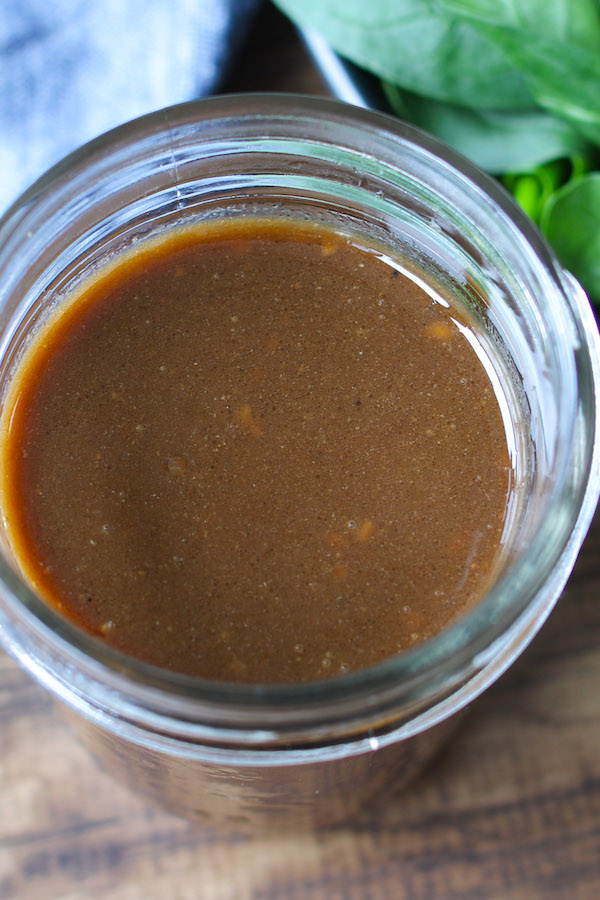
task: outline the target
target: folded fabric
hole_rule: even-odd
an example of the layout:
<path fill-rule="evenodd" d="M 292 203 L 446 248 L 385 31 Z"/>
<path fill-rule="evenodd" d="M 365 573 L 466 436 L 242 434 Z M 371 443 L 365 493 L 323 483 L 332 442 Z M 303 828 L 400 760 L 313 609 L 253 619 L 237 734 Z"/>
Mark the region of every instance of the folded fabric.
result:
<path fill-rule="evenodd" d="M 3 0 L 0 16 L 0 214 L 19 193 L 52 164 L 84 142 L 125 121 L 164 106 L 199 97 L 216 91 L 260 0 L 70 0 Z"/>

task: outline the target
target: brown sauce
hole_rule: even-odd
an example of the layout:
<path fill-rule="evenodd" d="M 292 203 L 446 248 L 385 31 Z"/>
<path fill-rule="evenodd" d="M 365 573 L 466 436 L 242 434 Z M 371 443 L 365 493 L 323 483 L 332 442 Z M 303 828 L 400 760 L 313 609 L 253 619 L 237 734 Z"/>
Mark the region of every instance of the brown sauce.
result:
<path fill-rule="evenodd" d="M 3 430 L 3 500 L 12 546 L 23 572 L 40 594 L 83 628 L 130 655 L 168 669 L 213 679 L 261 683 L 315 680 L 366 667 L 426 640 L 479 600 L 492 575 L 500 546 L 509 482 L 509 463 L 502 419 L 491 383 L 460 325 L 471 326 L 463 312 L 446 307 L 380 257 L 331 232 L 316 227 L 247 220 L 217 227 L 177 232 L 132 253 L 88 283 L 34 341 L 16 375 Z"/>

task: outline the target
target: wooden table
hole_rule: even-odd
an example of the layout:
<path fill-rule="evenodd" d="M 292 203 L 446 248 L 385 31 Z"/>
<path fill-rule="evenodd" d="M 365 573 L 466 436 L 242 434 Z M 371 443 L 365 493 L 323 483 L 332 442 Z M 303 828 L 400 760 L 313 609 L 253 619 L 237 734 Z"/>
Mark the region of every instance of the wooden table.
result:
<path fill-rule="evenodd" d="M 143 801 L 102 773 L 59 718 L 49 698 L 5 655 L 0 653 L 0 900 L 239 900 L 518 900 L 599 900 L 600 889 L 600 519 L 597 515 L 565 594 L 545 628 L 517 664 L 475 704 L 452 742 L 409 790 L 390 798 L 385 810 L 366 811 L 357 822 L 314 833 L 265 838 L 228 837 L 204 831 Z M 235 89 L 284 89 L 324 94 L 324 89 L 292 31 L 273 10 L 265 12 L 228 87 Z"/>

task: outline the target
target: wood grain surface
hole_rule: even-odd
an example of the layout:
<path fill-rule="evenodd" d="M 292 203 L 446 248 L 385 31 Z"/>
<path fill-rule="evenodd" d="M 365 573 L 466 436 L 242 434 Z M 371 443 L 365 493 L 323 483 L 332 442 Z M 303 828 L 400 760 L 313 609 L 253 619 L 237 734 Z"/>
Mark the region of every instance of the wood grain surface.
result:
<path fill-rule="evenodd" d="M 385 807 L 366 811 L 353 823 L 290 836 L 254 837 L 227 836 L 202 830 L 143 801 L 104 775 L 64 724 L 49 697 L 0 651 L 0 900 L 320 900 L 594 900 L 600 899 L 600 517 L 598 513 L 567 589 L 546 626 L 517 664 L 474 705 L 452 741 L 409 789 L 389 797 Z M 229 77 L 229 89 L 278 89 L 325 92 L 293 32 L 273 9 L 264 11 L 239 66 Z"/>

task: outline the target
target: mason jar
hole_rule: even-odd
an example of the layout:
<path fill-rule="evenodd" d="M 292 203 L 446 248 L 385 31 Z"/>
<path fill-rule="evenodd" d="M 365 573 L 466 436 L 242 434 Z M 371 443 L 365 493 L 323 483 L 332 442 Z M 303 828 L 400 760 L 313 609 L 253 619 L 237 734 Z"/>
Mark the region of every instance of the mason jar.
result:
<path fill-rule="evenodd" d="M 316 682 L 280 685 L 251 685 L 207 681 L 156 668 L 125 656 L 74 625 L 36 595 L 19 574 L 2 518 L 0 541 L 0 639 L 7 650 L 59 701 L 74 726 L 105 768 L 172 810 L 220 828 L 299 827 L 339 821 L 407 782 L 446 738 L 458 714 L 511 664 L 539 629 L 563 589 L 592 518 L 600 491 L 599 422 L 600 347 L 594 318 L 582 289 L 559 264 L 538 232 L 497 183 L 438 141 L 395 119 L 329 101 L 278 94 L 221 97 L 173 107 L 129 123 L 84 146 L 47 173 L 16 202 L 0 222 L 0 397 L 5 400 L 11 379 L 33 334 L 91 273 L 132 246 L 166 230 L 234 216 L 317 222 L 409 258 L 436 283 L 442 281 L 477 323 L 478 335 L 491 360 L 513 455 L 514 477 L 498 577 L 477 606 L 427 642 L 368 669 Z"/>

